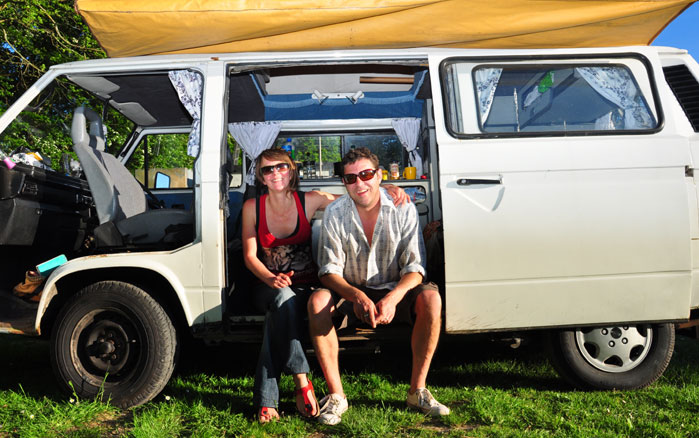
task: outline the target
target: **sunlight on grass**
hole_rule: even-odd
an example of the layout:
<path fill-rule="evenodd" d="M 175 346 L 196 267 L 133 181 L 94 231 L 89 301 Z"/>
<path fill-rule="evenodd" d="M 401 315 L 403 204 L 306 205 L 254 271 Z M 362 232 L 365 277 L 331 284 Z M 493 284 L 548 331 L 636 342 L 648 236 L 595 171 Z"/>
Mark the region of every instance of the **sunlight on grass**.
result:
<path fill-rule="evenodd" d="M 77 435 L 79 431 L 79 436 L 102 436 L 105 431 L 104 423 L 117 416 L 119 410 L 106 404 L 92 401 L 79 401 L 71 398 L 66 401 L 53 401 L 45 397 L 34 397 L 27 395 L 21 387 L 19 392 L 13 391 L 0 391 L 0 437 L 8 436 L 27 437 L 39 437 Z"/>
<path fill-rule="evenodd" d="M 284 376 L 280 384 L 282 418 L 273 424 L 259 425 L 251 402 L 257 346 L 248 348 L 224 346 L 219 349 L 196 351 L 194 364 L 179 371 L 161 394 L 148 404 L 129 410 L 121 410 L 108 405 L 56 394 L 46 383 L 24 375 L 21 367 L 0 367 L 0 437 L 35 437 L 58 436 L 87 437 L 238 437 L 436 437 L 693 437 L 699 435 L 699 341 L 679 336 L 674 358 L 664 376 L 649 388 L 636 391 L 583 392 L 571 389 L 554 372 L 536 342 L 515 351 L 501 344 L 452 340 L 441 345 L 427 382 L 434 396 L 453 410 L 449 418 L 433 419 L 406 408 L 405 401 L 410 371 L 410 350 L 403 346 L 388 348 L 381 354 L 342 355 L 343 382 L 350 406 L 340 425 L 332 427 L 302 418 L 295 410 L 292 378 Z M 44 344 L 34 340 L 34 347 L 8 348 L 16 361 L 26 357 L 39 357 Z M 313 382 L 319 399 L 327 392 L 316 362 L 311 358 Z"/>

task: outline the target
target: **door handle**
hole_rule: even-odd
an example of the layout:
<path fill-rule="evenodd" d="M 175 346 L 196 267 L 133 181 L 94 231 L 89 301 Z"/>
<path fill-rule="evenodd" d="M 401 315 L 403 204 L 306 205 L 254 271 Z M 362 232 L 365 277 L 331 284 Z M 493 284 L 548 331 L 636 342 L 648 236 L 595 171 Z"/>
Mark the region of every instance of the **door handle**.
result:
<path fill-rule="evenodd" d="M 496 179 L 474 178 L 461 178 L 457 180 L 457 184 L 462 186 L 479 185 L 489 185 L 500 184 L 502 183 L 501 179 Z"/>

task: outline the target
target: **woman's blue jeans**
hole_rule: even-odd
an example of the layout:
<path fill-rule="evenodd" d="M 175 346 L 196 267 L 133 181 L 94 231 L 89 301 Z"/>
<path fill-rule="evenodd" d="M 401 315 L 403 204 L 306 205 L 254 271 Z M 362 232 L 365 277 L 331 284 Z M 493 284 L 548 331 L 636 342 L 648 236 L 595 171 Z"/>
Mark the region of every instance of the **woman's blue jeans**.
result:
<path fill-rule="evenodd" d="M 253 394 L 253 402 L 255 406 L 277 407 L 279 396 L 278 382 L 282 372 L 290 374 L 303 374 L 309 372 L 309 366 L 300 339 L 301 328 L 307 300 L 312 288 L 308 285 L 294 285 L 280 289 L 274 289 L 262 283 L 254 287 L 252 301 L 257 310 L 265 313 L 263 340 L 257 366 Z"/>

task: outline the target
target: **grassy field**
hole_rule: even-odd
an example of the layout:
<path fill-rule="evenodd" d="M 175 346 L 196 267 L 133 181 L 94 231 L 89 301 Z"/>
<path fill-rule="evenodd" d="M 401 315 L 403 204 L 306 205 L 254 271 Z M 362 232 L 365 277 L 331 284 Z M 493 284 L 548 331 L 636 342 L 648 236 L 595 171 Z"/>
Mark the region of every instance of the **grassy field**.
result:
<path fill-rule="evenodd" d="M 341 357 L 345 386 L 351 405 L 340 426 L 332 427 L 321 426 L 296 415 L 292 395 L 293 381 L 283 378 L 281 410 L 285 413 L 279 422 L 263 426 L 256 424 L 250 403 L 257 346 L 228 345 L 212 348 L 195 347 L 187 352 L 175 376 L 160 396 L 146 405 L 130 410 L 121 410 L 105 404 L 76 399 L 59 392 L 48 364 L 48 344 L 39 340 L 2 334 L 0 345 L 0 437 L 166 437 L 185 436 L 202 437 L 243 436 L 442 437 L 697 437 L 699 431 L 699 341 L 680 335 L 671 365 L 660 381 L 648 389 L 628 392 L 581 392 L 570 389 L 546 362 L 542 346 L 536 340 L 515 350 L 502 343 L 470 337 L 445 338 L 440 346 L 429 379 L 430 387 L 438 399 L 452 408 L 452 415 L 443 420 L 434 420 L 404 408 L 410 357 L 408 345 L 394 345 L 379 354 L 348 354 Z M 318 397 L 326 391 L 317 364 L 311 360 Z"/>

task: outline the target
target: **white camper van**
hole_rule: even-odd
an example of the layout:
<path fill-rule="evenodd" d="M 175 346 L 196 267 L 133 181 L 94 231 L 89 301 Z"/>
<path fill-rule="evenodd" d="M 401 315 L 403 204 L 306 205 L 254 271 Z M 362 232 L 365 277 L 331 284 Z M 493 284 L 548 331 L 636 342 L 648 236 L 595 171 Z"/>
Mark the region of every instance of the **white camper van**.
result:
<path fill-rule="evenodd" d="M 251 311 L 240 249 L 239 212 L 245 196 L 254 196 L 251 162 L 263 149 L 287 145 L 302 172 L 301 189 L 345 193 L 334 163 L 351 147 L 366 146 L 378 154 L 384 169 L 416 167 L 415 179 L 391 180 L 409 193 L 429 234 L 429 275 L 440 283 L 444 304 L 444 334 L 545 330 L 550 332 L 552 360 L 563 377 L 582 388 L 639 388 L 654 382 L 666 368 L 674 348 L 674 323 L 689 320 L 699 306 L 699 213 L 694 168 L 699 155 L 699 66 L 685 51 L 671 48 L 631 46 L 587 49 L 403 49 L 153 56 L 76 62 L 53 67 L 0 117 L 0 137 L 33 119 L 21 116 L 26 107 L 52 90 L 71 90 L 73 98 L 60 107 L 75 114 L 65 140 L 79 159 L 83 171 L 65 174 L 19 163 L 11 170 L 0 163 L 0 238 L 0 332 L 51 337 L 53 366 L 61 383 L 84 396 L 96 395 L 102 386 L 115 403 L 126 406 L 147 402 L 163 388 L 172 373 L 180 336 L 187 332 L 208 339 L 248 339 L 257 337 L 262 316 Z M 10 293 L 29 267 L 62 253 L 69 260 L 50 273 L 38 303 L 26 303 Z M 316 234 L 323 216 L 313 219 Z M 132 128 L 122 133 L 109 124 Z"/>

